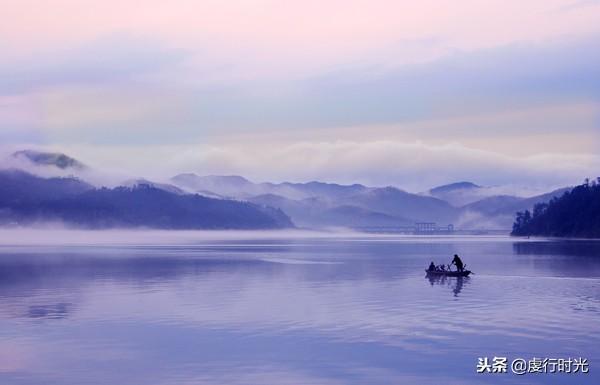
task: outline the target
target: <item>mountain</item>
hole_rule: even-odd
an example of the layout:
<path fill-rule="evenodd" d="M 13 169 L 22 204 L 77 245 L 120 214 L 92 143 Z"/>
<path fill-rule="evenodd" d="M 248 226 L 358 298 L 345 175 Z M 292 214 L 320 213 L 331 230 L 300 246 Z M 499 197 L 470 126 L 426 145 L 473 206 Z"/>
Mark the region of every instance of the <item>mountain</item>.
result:
<path fill-rule="evenodd" d="M 384 188 L 374 188 L 349 197 L 341 201 L 349 204 L 373 211 L 404 218 L 408 218 L 414 222 L 436 222 L 440 224 L 449 224 L 454 222 L 461 211 L 445 201 L 436 198 L 414 194 L 392 187 L 386 187 Z"/>
<path fill-rule="evenodd" d="M 460 207 L 477 201 L 497 193 L 493 189 L 485 187 L 469 182 L 458 182 L 433 188 L 428 191 L 427 195 L 443 200 L 456 207 Z"/>
<path fill-rule="evenodd" d="M 83 170 L 87 168 L 87 166 L 75 159 L 61 153 L 46 152 L 31 150 L 23 150 L 12 153 L 12 157 L 17 160 L 24 161 L 36 166 L 51 166 L 63 170 L 71 169 L 76 170 Z"/>
<path fill-rule="evenodd" d="M 485 198 L 475 202 L 463 206 L 464 210 L 474 211 L 489 216 L 493 216 L 505 214 L 514 215 L 515 210 L 518 210 L 524 206 L 529 208 L 529 204 L 527 203 L 525 198 L 507 195 L 499 195 Z"/>
<path fill-rule="evenodd" d="M 560 188 L 552 191 L 548 193 L 538 195 L 528 198 L 524 198 L 524 201 L 522 202 L 521 209 L 525 209 L 533 207 L 537 203 L 543 202 L 547 202 L 551 200 L 556 197 L 561 197 L 565 193 L 571 191 L 574 187 L 563 187 L 565 188 Z"/>
<path fill-rule="evenodd" d="M 248 193 L 252 195 L 262 193 L 255 184 L 240 176 L 199 176 L 193 173 L 184 173 L 171 178 L 172 183 L 190 192 L 205 193 L 205 192 L 228 197 L 239 197 Z"/>
<path fill-rule="evenodd" d="M 536 203 L 548 201 L 555 197 L 559 197 L 571 188 L 561 188 L 551 192 L 527 198 L 505 195 L 495 196 L 489 197 L 473 203 L 464 206 L 463 209 L 480 212 L 489 216 L 506 215 L 514 216 L 515 212 L 533 208 Z"/>
<path fill-rule="evenodd" d="M 92 186 L 76 178 L 71 177 L 65 178 L 41 178 L 17 169 L 9 169 L 5 170 L 0 170 L 0 206 L 8 206 L 18 204 L 36 203 L 41 201 L 59 199 L 79 194 L 94 189 Z"/>
<path fill-rule="evenodd" d="M 512 225 L 515 212 L 532 208 L 536 203 L 545 202 L 568 191 L 570 188 L 563 188 L 547 193 L 530 197 L 517 196 L 500 193 L 507 190 L 499 186 L 495 187 L 489 187 L 481 186 L 471 182 L 457 182 L 430 189 L 427 193 L 431 196 L 447 202 L 458 209 L 458 214 L 454 224 L 459 228 L 478 229 L 482 228 L 509 229 Z"/>
<path fill-rule="evenodd" d="M 170 184 L 153 182 L 143 178 L 139 178 L 137 179 L 133 179 L 125 181 L 120 185 L 124 187 L 129 187 L 133 188 L 143 186 L 148 186 L 175 194 L 185 194 L 185 191 L 176 186 Z"/>
<path fill-rule="evenodd" d="M 477 189 L 482 187 L 471 182 L 463 182 L 458 182 L 444 185 L 433 188 L 429 190 L 429 193 L 434 196 L 451 192 L 457 191 Z"/>
<path fill-rule="evenodd" d="M 249 201 L 254 203 L 278 208 L 290 216 L 296 225 L 304 227 L 359 227 L 382 226 L 404 226 L 414 224 L 413 220 L 408 219 L 398 216 L 394 216 L 378 212 L 347 204 L 339 205 L 333 204 L 329 199 L 316 197 L 299 200 L 294 200 L 273 194 L 264 194 L 249 199 Z"/>
<path fill-rule="evenodd" d="M 552 198 L 561 196 L 572 188 L 561 188 L 548 193 L 526 198 L 507 195 L 501 195 L 488 197 L 464 206 L 461 208 L 464 213 L 479 214 L 479 216 L 472 216 L 471 221 L 475 223 L 463 224 L 466 228 L 476 226 L 476 222 L 481 221 L 483 217 L 489 223 L 494 221 L 499 228 L 511 228 L 515 213 L 519 211 L 530 210 L 538 203 L 549 202 Z"/>
<path fill-rule="evenodd" d="M 595 182 L 587 182 L 572 189 L 546 203 L 539 203 L 534 206 L 532 212 L 528 210 L 517 212 L 511 235 L 527 236 L 579 237 L 592 238 L 600 238 L 600 178 Z"/>
<path fill-rule="evenodd" d="M 194 194 L 176 194 L 144 183 L 132 188 L 124 187 L 96 189 L 74 178 L 42 178 L 20 171 L 8 170 L 0 172 L 0 222 L 7 224 L 26 225 L 42 221 L 59 221 L 69 225 L 87 228 L 142 227 L 172 229 L 269 229 L 294 227 L 289 217 L 279 210 L 268 207 L 262 207 L 246 202 L 209 198 Z"/>
<path fill-rule="evenodd" d="M 292 183 L 288 182 L 280 183 L 254 183 L 243 177 L 234 175 L 222 176 L 215 175 L 205 176 L 201 176 L 191 173 L 177 175 L 170 179 L 172 183 L 189 191 L 200 193 L 205 193 L 209 192 L 213 194 L 241 199 L 245 199 L 256 196 L 268 194 L 278 195 L 290 199 L 303 199 L 318 196 L 331 198 L 335 199 L 355 194 L 362 191 L 367 190 L 367 187 L 357 184 L 351 185 L 342 185 L 331 183 L 325 183 L 316 181 L 305 183 Z"/>
<path fill-rule="evenodd" d="M 182 188 L 202 194 L 209 192 L 278 208 L 291 217 L 295 224 L 308 227 L 339 226 L 361 227 L 366 226 L 403 226 L 421 221 L 429 221 L 447 224 L 452 223 L 457 217 L 460 211 L 444 201 L 436 198 L 409 193 L 392 187 L 382 188 L 373 188 L 358 184 L 346 185 L 313 181 L 305 183 L 254 183 L 240 176 L 199 176 L 195 174 L 181 174 L 170 179 L 174 184 Z"/>
<path fill-rule="evenodd" d="M 369 190 L 370 189 L 360 184 L 344 185 L 313 181 L 306 183 L 290 183 L 288 182 L 277 185 L 271 185 L 276 189 L 287 188 L 292 189 L 306 195 L 307 197 L 318 196 L 334 199 L 346 198 Z"/>
<path fill-rule="evenodd" d="M 288 215 L 297 226 L 316 228 L 331 225 L 327 219 L 323 214 L 329 207 L 327 203 L 318 198 L 309 198 L 297 200 L 291 199 L 275 194 L 262 194 L 248 199 L 250 202 L 264 206 L 278 208 Z"/>
<path fill-rule="evenodd" d="M 128 196 L 140 198 L 141 191 L 145 191 L 149 200 L 158 199 L 158 192 L 153 195 L 147 191 L 160 191 L 180 198 L 169 198 L 180 203 L 170 206 L 171 215 L 178 211 L 177 207 L 187 207 L 190 195 L 229 203 L 248 204 L 261 214 L 245 211 L 250 217 L 266 215 L 275 221 L 277 226 L 290 226 L 292 222 L 303 227 L 392 227 L 412 225 L 416 222 L 434 222 L 440 225 L 454 224 L 459 228 L 485 228 L 510 229 L 515 212 L 530 209 L 537 203 L 547 201 L 569 189 L 561 189 L 550 193 L 528 198 L 497 194 L 502 188 L 481 186 L 467 181 L 448 184 L 433 188 L 424 194 L 413 194 L 394 187 L 375 188 L 357 184 L 347 185 L 314 181 L 303 183 L 255 183 L 241 176 L 233 175 L 217 175 L 201 176 L 191 173 L 175 175 L 168 183 L 158 183 L 142 178 L 132 179 L 121 183 L 122 190 L 112 189 L 110 194 L 103 190 L 102 198 L 121 200 Z M 5 215 L 7 206 L 23 201 L 30 205 L 34 202 L 43 214 L 47 214 L 63 220 L 73 220 L 54 209 L 50 209 L 49 202 L 78 200 L 85 196 L 100 194 L 94 187 L 77 178 L 39 178 L 21 171 L 2 171 L 0 178 L 0 200 L 4 199 Z M 74 171 L 85 167 L 82 163 L 64 154 L 26 150 L 14 153 L 13 158 L 40 166 L 51 167 L 60 172 L 51 174 L 91 177 L 88 172 L 78 173 Z M 131 217 L 145 218 L 150 226 L 214 226 L 224 228 L 233 225 L 223 217 L 216 216 L 213 225 L 181 216 L 179 220 L 166 218 L 160 223 L 139 212 Z M 104 223 L 143 226 L 142 222 L 115 216 L 113 211 L 106 209 Z M 247 220 L 228 213 L 242 222 L 237 227 L 254 226 L 260 221 Z M 197 205 L 211 206 L 214 202 L 194 200 Z M 151 213 L 160 214 L 155 208 L 144 206 Z M 201 209 L 190 206 L 189 211 L 200 213 Z M 124 212 L 129 211 L 128 206 L 123 206 L 119 209 Z M 101 226 L 97 223 L 90 221 L 90 226 Z M 85 217 L 83 207 L 79 218 Z M 268 220 L 263 220 L 263 225 L 268 226 Z M 69 210 L 76 212 L 74 207 L 69 206 Z M 137 205 L 134 200 L 129 205 Z"/>
<path fill-rule="evenodd" d="M 402 217 L 390 215 L 365 209 L 364 208 L 348 205 L 341 205 L 325 210 L 322 214 L 325 224 L 330 226 L 349 227 L 355 228 L 366 227 L 393 227 L 414 225 L 414 220 L 407 219 Z"/>

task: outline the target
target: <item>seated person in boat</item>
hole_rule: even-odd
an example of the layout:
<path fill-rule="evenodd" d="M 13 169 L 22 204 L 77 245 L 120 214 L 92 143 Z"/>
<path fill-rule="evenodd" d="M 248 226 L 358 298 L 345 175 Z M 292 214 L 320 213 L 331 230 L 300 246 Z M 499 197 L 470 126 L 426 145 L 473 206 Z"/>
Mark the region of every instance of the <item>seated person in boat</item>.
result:
<path fill-rule="evenodd" d="M 457 254 L 455 254 L 451 264 L 455 264 L 457 268 L 457 271 L 462 272 L 464 268 L 463 262 Z"/>
<path fill-rule="evenodd" d="M 434 265 L 433 261 L 432 261 L 429 266 L 428 269 L 428 271 L 434 271 L 436 270 L 436 266 Z"/>

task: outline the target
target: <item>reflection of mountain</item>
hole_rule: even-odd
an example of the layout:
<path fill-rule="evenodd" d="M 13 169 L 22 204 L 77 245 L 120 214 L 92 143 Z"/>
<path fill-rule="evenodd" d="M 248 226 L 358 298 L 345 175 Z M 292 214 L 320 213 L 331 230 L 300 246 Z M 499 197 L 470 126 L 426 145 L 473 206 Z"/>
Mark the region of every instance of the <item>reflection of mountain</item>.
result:
<path fill-rule="evenodd" d="M 98 253 L 96 248 L 89 249 L 83 253 L 75 253 L 46 249 L 42 252 L 32 251 L 12 253 L 1 253 L 0 258 L 0 317 L 7 314 L 12 318 L 21 317 L 52 321 L 67 318 L 79 309 L 82 302 L 82 296 L 89 295 L 88 286 L 98 284 L 104 289 L 109 282 L 116 282 L 120 284 L 149 285 L 193 276 L 194 280 L 213 274 L 219 274 L 220 279 L 225 275 L 240 270 L 245 271 L 245 278 L 261 274 L 260 279 L 267 277 L 270 270 L 282 269 L 286 266 L 253 260 L 249 261 L 231 256 L 221 260 L 210 258 L 195 258 L 179 250 L 179 255 L 164 255 L 164 250 L 157 248 L 136 253 L 134 249 L 116 249 L 109 247 Z"/>
<path fill-rule="evenodd" d="M 32 318 L 59 319 L 65 318 L 69 315 L 72 304 L 68 303 L 60 302 L 60 303 L 44 305 L 30 305 L 27 312 L 27 317 Z"/>
<path fill-rule="evenodd" d="M 516 242 L 512 244 L 514 254 L 520 255 L 547 256 L 550 255 L 569 255 L 570 258 L 562 260 L 554 259 L 562 263 L 572 265 L 571 267 L 575 267 L 579 264 L 574 262 L 579 258 L 579 261 L 593 262 L 597 260 L 598 252 L 598 242 L 594 240 L 587 241 L 568 242 L 570 241 L 558 242 L 536 241 L 528 241 Z"/>
<path fill-rule="evenodd" d="M 288 217 L 281 211 L 268 207 L 260 207 L 250 203 L 230 200 L 216 199 L 190 194 L 184 195 L 173 193 L 144 183 L 132 188 L 125 187 L 96 189 L 74 178 L 42 178 L 20 171 L 9 170 L 0 172 L 0 219 L 5 223 L 24 225 L 40 221 L 60 221 L 66 224 L 92 228 L 129 227 L 143 227 L 177 229 L 260 229 L 289 227 L 293 226 Z"/>
<path fill-rule="evenodd" d="M 518 255 L 521 260 L 528 260 L 529 265 L 538 270 L 543 271 L 547 271 L 549 276 L 592 277 L 596 277 L 600 276 L 600 265 L 598 262 L 598 255 L 600 254 L 599 243 L 597 240 L 593 240 L 585 241 L 581 240 L 573 241 L 569 240 L 561 241 L 551 241 L 536 239 L 529 240 L 517 241 L 512 244 L 513 254 Z"/>

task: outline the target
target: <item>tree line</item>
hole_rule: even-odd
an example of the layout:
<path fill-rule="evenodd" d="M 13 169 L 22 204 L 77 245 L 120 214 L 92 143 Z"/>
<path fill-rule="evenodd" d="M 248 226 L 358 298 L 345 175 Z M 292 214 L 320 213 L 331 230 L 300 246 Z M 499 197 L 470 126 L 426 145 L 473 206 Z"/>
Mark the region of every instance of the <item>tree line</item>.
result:
<path fill-rule="evenodd" d="M 561 196 L 553 198 L 548 203 L 536 203 L 532 211 L 526 210 L 521 212 L 517 212 L 511 235 L 520 236 L 582 237 L 587 238 L 600 238 L 600 177 L 593 181 L 586 179 L 584 183 L 575 187 Z"/>

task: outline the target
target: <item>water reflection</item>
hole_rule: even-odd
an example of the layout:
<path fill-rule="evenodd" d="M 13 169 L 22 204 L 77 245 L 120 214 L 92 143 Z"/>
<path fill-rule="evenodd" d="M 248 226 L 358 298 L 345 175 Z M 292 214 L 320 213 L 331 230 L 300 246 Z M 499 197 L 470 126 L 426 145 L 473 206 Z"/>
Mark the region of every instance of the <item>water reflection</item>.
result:
<path fill-rule="evenodd" d="M 27 311 L 26 316 L 30 318 L 57 319 L 62 319 L 67 317 L 70 312 L 72 307 L 72 303 L 55 303 L 57 304 L 39 305 L 31 305 Z"/>
<path fill-rule="evenodd" d="M 451 277 L 435 275 L 426 275 L 427 280 L 428 279 L 431 286 L 438 285 L 448 287 L 452 290 L 454 297 L 458 297 L 463 289 L 463 285 L 468 285 L 470 281 L 470 277 Z"/>
<path fill-rule="evenodd" d="M 599 260 L 581 255 L 582 248 L 558 248 L 568 254 L 559 254 L 549 246 L 515 246 L 506 240 L 497 242 L 472 239 L 461 242 L 430 238 L 414 242 L 399 240 L 326 241 L 231 243 L 169 247 L 65 248 L 33 251 L 27 248 L 0 252 L 0 383 L 31 384 L 72 384 L 141 383 L 152 385 L 177 384 L 334 384 L 447 383 L 480 384 L 491 379 L 518 384 L 522 377 L 482 377 L 473 373 L 478 355 L 547 355 L 560 350 L 561 354 L 585 356 L 592 362 L 600 362 L 600 287 Z M 423 265 L 455 253 L 463 255 L 477 273 L 476 277 L 423 277 Z M 531 376 L 528 383 L 564 383 L 564 377 Z M 600 383 L 599 375 L 575 378 L 577 383 Z M 5 357 L 19 354 L 19 360 L 9 367 Z M 585 258 L 585 272 L 573 262 Z"/>
<path fill-rule="evenodd" d="M 598 248 L 600 247 L 600 241 L 596 240 L 539 240 L 526 241 L 517 241 L 513 243 L 513 249 L 515 254 L 532 255 L 559 255 L 563 256 L 567 255 L 573 257 L 597 257 Z"/>
<path fill-rule="evenodd" d="M 600 276 L 600 265 L 599 261 L 600 253 L 600 241 L 594 240 L 552 240 L 548 241 L 540 240 L 534 240 L 530 241 L 513 243 L 513 253 L 522 260 L 535 266 L 535 269 L 538 273 L 544 271 L 556 276 L 586 277 L 595 276 Z"/>

